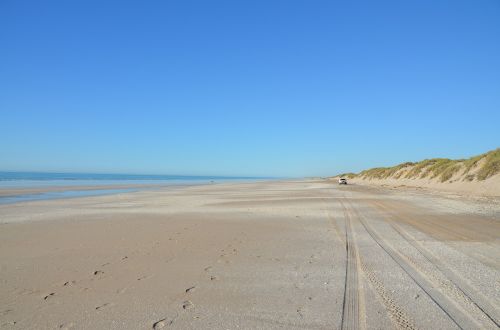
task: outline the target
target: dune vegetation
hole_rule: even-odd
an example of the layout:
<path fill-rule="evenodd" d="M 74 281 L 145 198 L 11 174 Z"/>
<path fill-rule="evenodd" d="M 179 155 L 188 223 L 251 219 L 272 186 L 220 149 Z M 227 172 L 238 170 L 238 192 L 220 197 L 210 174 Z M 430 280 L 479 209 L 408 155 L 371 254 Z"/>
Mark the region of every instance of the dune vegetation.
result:
<path fill-rule="evenodd" d="M 349 178 L 374 179 L 382 180 L 385 179 L 435 179 L 441 182 L 446 182 L 452 179 L 466 181 L 472 181 L 476 180 L 481 181 L 500 173 L 500 147 L 486 153 L 466 159 L 455 160 L 444 158 L 427 159 L 419 162 L 406 162 L 390 167 L 381 167 L 364 170 L 357 174 L 353 173 L 345 173 L 338 176 Z"/>

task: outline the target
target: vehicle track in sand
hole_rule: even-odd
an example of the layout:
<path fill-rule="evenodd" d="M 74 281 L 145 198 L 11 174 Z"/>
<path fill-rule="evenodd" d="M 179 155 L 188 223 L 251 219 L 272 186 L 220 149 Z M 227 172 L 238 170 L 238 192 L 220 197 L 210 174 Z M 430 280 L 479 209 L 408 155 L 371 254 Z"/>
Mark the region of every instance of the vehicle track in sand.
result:
<path fill-rule="evenodd" d="M 423 272 L 421 272 L 415 263 L 411 261 L 394 248 L 376 232 L 366 219 L 364 215 L 351 206 L 351 207 L 356 214 L 359 221 L 366 231 L 371 237 L 391 258 L 428 296 L 450 319 L 455 325 L 461 329 L 476 329 L 481 328 L 481 324 L 476 321 L 472 316 L 465 311 L 457 306 L 455 302 L 440 291 L 435 289 L 432 280 L 427 277 Z"/>
<path fill-rule="evenodd" d="M 408 204 L 403 203 L 392 200 L 384 200 L 383 204 L 397 214 L 400 221 L 446 244 L 458 252 L 476 260 L 484 265 L 497 270 L 500 266 L 500 262 L 496 256 L 500 229 L 500 223 L 483 217 L 474 217 L 472 221 L 469 215 L 442 215 L 430 214 L 427 212 L 423 215 L 425 211 Z M 483 246 L 488 248 L 490 253 L 486 251 L 477 249 L 469 250 L 461 248 L 461 242 L 480 242 Z M 379 199 L 371 199 L 361 199 L 369 204 L 383 202 Z M 418 219 L 413 214 L 419 214 Z"/>
<path fill-rule="evenodd" d="M 402 307 L 398 305 L 391 293 L 386 288 L 373 270 L 364 260 L 363 256 L 360 254 L 358 249 L 356 249 L 357 259 L 362 276 L 366 278 L 371 286 L 377 294 L 389 317 L 389 318 L 397 329 L 406 329 L 410 330 L 417 329 L 412 318 L 409 315 Z M 347 233 L 350 232 L 349 237 L 354 238 L 353 230 L 352 227 L 353 217 L 349 209 L 345 205 L 343 201 L 339 198 L 339 202 L 343 208 L 346 225 L 346 239 L 348 238 Z M 358 315 L 358 319 L 366 317 L 364 315 Z M 353 240 L 351 244 L 355 244 L 355 240 Z"/>
<path fill-rule="evenodd" d="M 346 330 L 351 330 L 360 329 L 363 324 L 360 320 L 363 316 L 360 309 L 361 301 L 360 296 L 363 293 L 359 291 L 360 286 L 358 274 L 358 254 L 356 245 L 352 230 L 350 216 L 346 208 L 344 208 L 345 230 L 346 268 L 345 283 L 344 294 L 341 329 Z"/>
<path fill-rule="evenodd" d="M 462 277 L 458 275 L 455 271 L 441 260 L 435 256 L 426 248 L 413 237 L 410 233 L 397 223 L 397 219 L 403 217 L 388 207 L 377 201 L 371 203 L 378 209 L 380 213 L 392 228 L 413 247 L 452 284 L 450 285 L 435 276 L 434 281 L 446 292 L 454 298 L 462 302 L 472 315 L 480 313 L 486 318 L 491 321 L 491 324 L 483 324 L 491 328 L 500 328 L 500 320 L 499 313 L 500 307 L 486 297 L 471 285 Z"/>
<path fill-rule="evenodd" d="M 325 206 L 325 213 L 332 226 L 333 226 L 336 237 L 344 247 L 346 255 L 345 260 L 344 295 L 343 294 L 342 314 L 340 328 L 343 329 L 360 329 L 362 324 L 364 325 L 363 313 L 360 313 L 363 307 L 360 297 L 360 280 L 358 276 L 359 271 L 358 262 L 358 255 L 357 250 L 352 233 L 349 216 L 346 209 L 342 206 L 344 225 L 344 231 L 340 228 L 336 218 L 332 216 L 328 209 L 328 204 L 326 200 L 324 200 Z"/>

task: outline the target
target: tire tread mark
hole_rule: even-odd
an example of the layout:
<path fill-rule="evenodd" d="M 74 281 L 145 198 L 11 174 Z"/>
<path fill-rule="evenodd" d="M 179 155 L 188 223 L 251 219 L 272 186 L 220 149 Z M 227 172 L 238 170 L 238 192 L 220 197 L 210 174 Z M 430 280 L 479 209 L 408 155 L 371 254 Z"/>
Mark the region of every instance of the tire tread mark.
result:
<path fill-rule="evenodd" d="M 391 227 L 397 232 L 423 256 L 428 262 L 436 267 L 456 288 L 448 288 L 451 290 L 460 292 L 451 292 L 454 296 L 459 298 L 467 304 L 475 307 L 483 313 L 485 317 L 494 323 L 497 328 L 500 328 L 500 320 L 495 315 L 498 308 L 492 305 L 488 300 L 488 299 L 474 289 L 452 270 L 441 261 L 438 259 L 405 230 L 399 225 L 394 222 L 394 220 L 390 220 Z M 397 216 L 385 206 L 375 202 L 374 204 L 392 215 L 393 216 Z M 446 286 L 446 283 L 440 283 Z"/>
<path fill-rule="evenodd" d="M 346 228 L 345 240 L 346 254 L 346 270 L 344 295 L 341 330 L 353 330 L 360 329 L 360 320 L 359 295 L 357 255 L 356 247 L 352 236 L 351 219 L 344 208 L 344 213 Z"/>
<path fill-rule="evenodd" d="M 364 260 L 361 254 L 358 253 L 360 267 L 363 273 L 368 280 L 370 284 L 374 289 L 378 295 L 387 311 L 389 317 L 394 324 L 397 329 L 414 330 L 418 329 L 415 325 L 413 320 L 404 309 L 397 305 L 391 294 L 387 291 L 383 284 L 378 278 L 375 273 L 372 269 Z M 345 205 L 340 201 L 346 215 L 347 220 L 347 209 Z"/>
<path fill-rule="evenodd" d="M 462 313 L 462 311 L 455 307 L 453 303 L 449 301 L 449 299 L 440 292 L 434 289 L 431 283 L 417 270 L 401 256 L 399 252 L 398 252 L 390 246 L 369 226 L 362 215 L 355 211 L 358 215 L 360 222 L 368 233 L 374 240 L 405 272 L 430 298 L 460 329 L 474 329 L 478 328 L 478 324 Z"/>
<path fill-rule="evenodd" d="M 496 268 L 498 267 L 499 263 L 495 260 L 485 255 L 478 252 L 468 251 L 459 250 L 451 245 L 450 246 L 462 254 L 464 254 L 476 260 L 489 267 Z M 456 239 L 470 242 L 471 238 L 450 228 L 438 223 L 429 221 L 428 219 L 423 218 L 418 221 L 427 225 L 432 226 L 439 228 L 449 234 L 453 235 Z M 490 246 L 492 245 L 486 242 Z"/>

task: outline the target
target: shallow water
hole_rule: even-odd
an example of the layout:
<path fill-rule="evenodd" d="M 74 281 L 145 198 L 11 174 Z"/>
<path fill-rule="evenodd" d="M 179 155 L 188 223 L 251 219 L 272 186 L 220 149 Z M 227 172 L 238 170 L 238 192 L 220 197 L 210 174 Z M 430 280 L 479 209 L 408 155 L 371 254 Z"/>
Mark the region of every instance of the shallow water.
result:
<path fill-rule="evenodd" d="M 18 195 L 12 196 L 0 196 L 0 204 L 8 204 L 31 201 L 36 201 L 68 198 L 85 197 L 107 195 L 120 193 L 133 192 L 138 190 L 136 189 L 97 189 L 95 190 L 78 190 L 56 191 L 45 192 L 39 193 Z"/>

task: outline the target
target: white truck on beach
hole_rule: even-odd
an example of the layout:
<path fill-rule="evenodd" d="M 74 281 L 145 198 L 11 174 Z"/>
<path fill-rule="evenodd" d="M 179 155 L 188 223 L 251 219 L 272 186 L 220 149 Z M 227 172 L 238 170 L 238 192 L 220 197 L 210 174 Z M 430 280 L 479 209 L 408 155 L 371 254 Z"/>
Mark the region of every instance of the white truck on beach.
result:
<path fill-rule="evenodd" d="M 339 178 L 339 185 L 343 185 L 341 184 L 347 185 L 347 179 L 343 178 Z"/>

